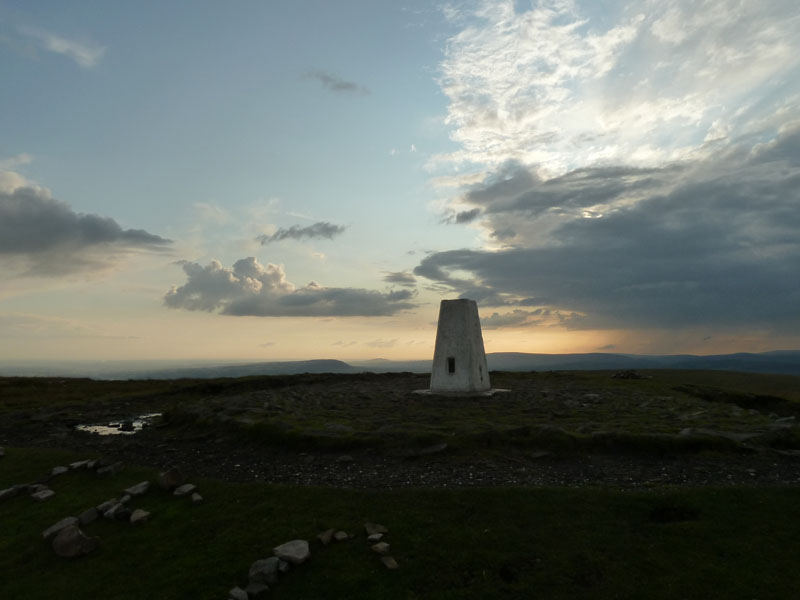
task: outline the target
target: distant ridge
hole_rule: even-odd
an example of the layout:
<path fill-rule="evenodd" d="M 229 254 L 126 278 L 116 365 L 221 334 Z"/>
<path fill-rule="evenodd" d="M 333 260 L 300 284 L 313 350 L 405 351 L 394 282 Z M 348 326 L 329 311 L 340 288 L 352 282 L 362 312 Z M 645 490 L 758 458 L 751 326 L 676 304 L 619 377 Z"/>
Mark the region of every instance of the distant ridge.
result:
<path fill-rule="evenodd" d="M 52 376 L 91 377 L 99 379 L 161 379 L 239 377 L 243 376 L 318 373 L 398 372 L 405 371 L 424 373 L 430 371 L 431 360 L 394 361 L 385 359 L 376 359 L 349 363 L 333 359 L 300 361 L 260 362 L 222 365 L 206 362 L 207 366 L 195 366 L 185 363 L 161 368 L 159 361 L 149 361 L 146 365 L 132 361 L 116 361 L 111 363 L 74 361 L 27 363 L 16 362 L 0 363 L 0 376 Z M 564 354 L 541 354 L 504 352 L 487 354 L 489 369 L 497 371 L 598 370 L 663 369 L 717 370 L 779 374 L 800 375 L 800 350 L 782 350 L 760 353 L 739 353 L 719 355 L 645 355 L 602 353 Z"/>

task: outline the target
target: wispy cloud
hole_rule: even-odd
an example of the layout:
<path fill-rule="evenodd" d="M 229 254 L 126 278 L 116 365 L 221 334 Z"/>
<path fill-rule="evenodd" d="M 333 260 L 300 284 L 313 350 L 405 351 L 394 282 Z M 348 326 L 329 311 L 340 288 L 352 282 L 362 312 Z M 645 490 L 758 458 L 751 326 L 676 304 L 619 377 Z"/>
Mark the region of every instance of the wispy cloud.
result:
<path fill-rule="evenodd" d="M 11 170 L 29 164 L 33 161 L 33 157 L 27 153 L 21 153 L 5 159 L 0 159 L 0 170 Z"/>
<path fill-rule="evenodd" d="M 73 40 L 57 34 L 38 28 L 19 26 L 18 30 L 21 34 L 35 39 L 41 48 L 68 57 L 84 68 L 91 68 L 97 65 L 105 53 L 106 47 L 90 42 Z"/>
<path fill-rule="evenodd" d="M 328 72 L 320 70 L 317 70 L 306 73 L 305 78 L 315 80 L 321 84 L 327 90 L 338 93 L 368 95 L 371 93 L 368 88 L 354 82 L 346 80 Z"/>
<path fill-rule="evenodd" d="M 327 222 L 318 222 L 306 227 L 301 227 L 296 225 L 289 228 L 280 228 L 271 235 L 264 234 L 257 237 L 257 241 L 264 245 L 269 243 L 278 242 L 290 239 L 298 240 L 305 239 L 332 239 L 346 230 L 346 226 L 337 225 Z"/>

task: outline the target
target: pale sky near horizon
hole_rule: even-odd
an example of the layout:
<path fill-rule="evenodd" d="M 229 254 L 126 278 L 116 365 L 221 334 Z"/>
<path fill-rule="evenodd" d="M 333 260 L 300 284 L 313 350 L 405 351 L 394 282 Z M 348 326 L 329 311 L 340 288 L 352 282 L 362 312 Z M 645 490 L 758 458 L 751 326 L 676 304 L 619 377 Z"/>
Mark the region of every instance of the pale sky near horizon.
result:
<path fill-rule="evenodd" d="M 128 3 L 0 1 L 0 359 L 307 359 L 430 358 L 439 304 L 443 298 L 468 297 L 478 300 L 487 351 L 545 352 L 714 353 L 800 348 L 800 8 L 794 1 L 482 1 L 393 3 L 368 1 L 237 2 L 185 1 Z"/>

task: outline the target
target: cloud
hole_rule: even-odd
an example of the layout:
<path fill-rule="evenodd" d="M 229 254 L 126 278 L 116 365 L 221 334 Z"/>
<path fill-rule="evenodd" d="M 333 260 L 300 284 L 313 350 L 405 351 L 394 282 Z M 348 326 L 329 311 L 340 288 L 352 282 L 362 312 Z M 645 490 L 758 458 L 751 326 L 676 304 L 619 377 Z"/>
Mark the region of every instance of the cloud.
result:
<path fill-rule="evenodd" d="M 473 222 L 480 216 L 481 211 L 480 207 L 462 211 L 453 211 L 442 220 L 443 223 L 454 224 L 465 224 Z"/>
<path fill-rule="evenodd" d="M 462 9 L 463 29 L 447 41 L 438 81 L 449 102 L 446 120 L 459 150 L 433 158 L 433 164 L 486 165 L 494 168 L 509 161 L 537 166 L 545 178 L 588 165 L 619 164 L 650 166 L 714 151 L 716 146 L 774 117 L 785 105 L 787 87 L 796 95 L 800 78 L 800 37 L 796 36 L 797 4 L 787 0 L 767 0 L 762 3 L 681 0 L 657 3 L 623 2 L 604 6 L 602 19 L 593 3 L 547 0 L 521 8 L 526 3 L 504 0 L 496 2 L 479 2 L 471 14 Z"/>
<path fill-rule="evenodd" d="M 483 225 L 495 231 L 512 226 L 519 232 L 514 246 L 497 251 L 464 249 L 435 253 L 424 258 L 413 272 L 463 295 L 474 294 L 485 305 L 540 305 L 559 312 L 563 325 L 573 328 L 666 328 L 712 326 L 800 331 L 800 237 L 800 122 L 784 126 L 775 138 L 753 144 L 742 143 L 710 157 L 657 168 L 609 167 L 581 168 L 545 181 L 519 165 L 462 196 L 479 205 L 486 215 Z"/>
<path fill-rule="evenodd" d="M 59 275 L 71 271 L 103 268 L 114 262 L 120 254 L 138 251 L 162 251 L 170 245 L 171 241 L 140 229 L 123 229 L 114 219 L 94 214 L 77 213 L 67 204 L 52 198 L 46 189 L 18 184 L 26 182 L 20 176 L 6 180 L 5 187 L 0 186 L 0 257 L 17 258 L 28 263 L 28 274 L 47 275 Z"/>
<path fill-rule="evenodd" d="M 27 153 L 21 153 L 6 159 L 0 159 L 0 171 L 10 170 L 29 164 L 33 161 L 33 157 Z"/>
<path fill-rule="evenodd" d="M 542 323 L 551 312 L 547 309 L 539 309 L 532 311 L 527 311 L 519 309 L 514 309 L 512 311 L 502 314 L 496 312 L 487 317 L 481 317 L 481 325 L 483 329 L 493 329 L 518 327 Z"/>
<path fill-rule="evenodd" d="M 238 261 L 229 269 L 214 261 L 205 266 L 187 261 L 180 262 L 187 277 L 186 284 L 174 287 L 164 296 L 165 306 L 190 310 L 200 310 L 238 316 L 304 317 L 309 316 L 387 316 L 415 307 L 410 301 L 415 294 L 407 289 L 387 293 L 357 288 L 329 288 L 313 282 L 302 288 L 297 288 L 287 280 L 282 266 L 272 264 L 262 265 L 252 256 Z"/>
<path fill-rule="evenodd" d="M 71 40 L 60 35 L 37 28 L 25 27 L 18 27 L 19 32 L 36 40 L 41 48 L 67 57 L 73 60 L 80 66 L 87 69 L 96 66 L 105 53 L 106 48 L 91 42 Z"/>
<path fill-rule="evenodd" d="M 367 95 L 371 93 L 369 89 L 354 82 L 348 81 L 330 73 L 320 70 L 316 70 L 306 74 L 306 78 L 316 80 L 327 90 L 338 93 L 345 93 Z"/>
<path fill-rule="evenodd" d="M 381 339 L 376 339 L 365 343 L 365 345 L 370 347 L 377 348 L 389 348 L 394 346 L 398 343 L 398 339 L 391 339 L 387 340 Z"/>
<path fill-rule="evenodd" d="M 407 287 L 416 287 L 416 278 L 410 272 L 404 271 L 398 272 L 389 272 L 383 277 L 383 281 Z"/>
<path fill-rule="evenodd" d="M 295 225 L 287 229 L 281 228 L 271 235 L 261 235 L 256 238 L 263 246 L 269 243 L 283 241 L 289 239 L 301 240 L 302 239 L 332 239 L 346 230 L 346 226 L 336 225 L 327 222 L 318 222 L 306 227 L 302 227 Z"/>

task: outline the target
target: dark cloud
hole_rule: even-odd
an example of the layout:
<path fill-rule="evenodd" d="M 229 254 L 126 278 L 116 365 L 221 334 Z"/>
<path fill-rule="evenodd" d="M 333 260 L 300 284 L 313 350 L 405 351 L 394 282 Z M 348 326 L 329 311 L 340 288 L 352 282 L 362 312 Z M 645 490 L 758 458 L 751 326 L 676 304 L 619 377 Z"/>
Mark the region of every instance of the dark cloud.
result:
<path fill-rule="evenodd" d="M 475 208 L 469 210 L 454 212 L 443 219 L 443 223 L 456 224 L 465 224 L 473 222 L 480 216 L 481 210 L 480 208 Z"/>
<path fill-rule="evenodd" d="M 0 191 L 0 255 L 27 259 L 31 273 L 56 275 L 69 271 L 106 266 L 120 253 L 145 250 L 155 251 L 167 249 L 171 241 L 140 229 L 123 229 L 114 219 L 93 214 L 76 213 L 66 203 L 53 199 L 42 189 L 30 187 L 22 187 L 9 191 Z"/>
<path fill-rule="evenodd" d="M 238 316 L 270 316 L 274 317 L 291 316 L 387 316 L 416 306 L 409 301 L 415 294 L 409 290 L 400 290 L 385 294 L 377 291 L 353 288 L 329 288 L 313 282 L 302 288 L 297 288 L 288 281 L 282 267 L 271 263 L 263 266 L 253 256 L 237 261 L 231 269 L 223 267 L 217 260 L 205 266 L 186 261 L 180 262 L 187 277 L 186 284 L 174 287 L 163 298 L 168 307 L 189 310 L 200 310 Z"/>
<path fill-rule="evenodd" d="M 539 236 L 529 233 L 516 247 L 497 251 L 455 250 L 429 255 L 413 271 L 463 295 L 475 290 L 486 299 L 482 305 L 518 298 L 520 305 L 546 304 L 559 313 L 562 324 L 573 328 L 666 327 L 718 326 L 800 331 L 800 135 L 797 128 L 751 150 L 734 149 L 723 155 L 690 164 L 654 169 L 605 168 L 583 169 L 546 182 L 518 168 L 469 193 L 487 214 L 484 223 L 493 229 L 512 221 L 516 228 L 536 232 L 542 212 L 553 210 L 570 214 Z M 582 209 L 600 205 L 599 218 L 582 218 Z M 456 270 L 471 274 L 471 278 L 455 278 L 449 274 Z"/>
<path fill-rule="evenodd" d="M 342 79 L 336 75 L 320 70 L 316 70 L 306 74 L 306 78 L 315 80 L 322 84 L 323 87 L 333 92 L 367 95 L 371 93 L 369 89 L 356 83 Z"/>
<path fill-rule="evenodd" d="M 346 230 L 346 226 L 335 225 L 328 222 L 318 222 L 306 227 L 294 226 L 287 229 L 279 228 L 273 235 L 261 235 L 256 238 L 263 246 L 269 243 L 292 239 L 298 240 L 303 239 L 332 239 Z"/>
<path fill-rule="evenodd" d="M 413 274 L 406 271 L 399 272 L 389 272 L 383 277 L 383 281 L 407 287 L 412 287 L 416 286 L 416 279 Z"/>

